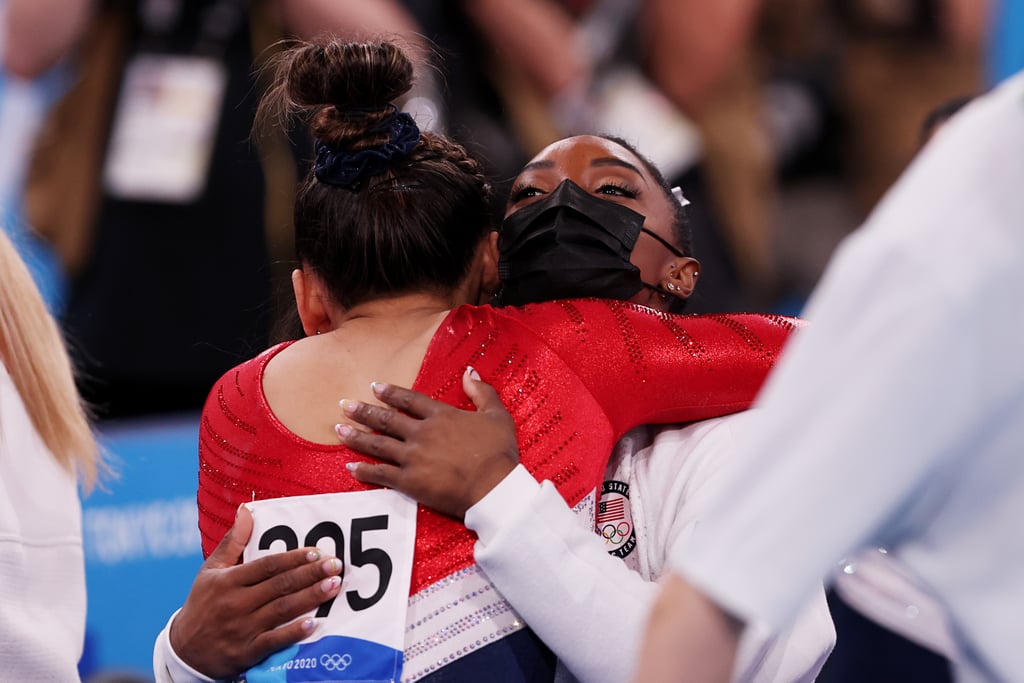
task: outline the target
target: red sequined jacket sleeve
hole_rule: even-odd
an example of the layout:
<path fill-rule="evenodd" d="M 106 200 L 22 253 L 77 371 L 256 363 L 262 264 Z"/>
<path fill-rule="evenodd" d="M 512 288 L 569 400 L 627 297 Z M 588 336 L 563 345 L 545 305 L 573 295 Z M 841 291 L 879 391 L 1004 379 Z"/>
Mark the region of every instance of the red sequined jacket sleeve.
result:
<path fill-rule="evenodd" d="M 576 504 L 600 483 L 611 448 L 621 434 L 640 423 L 689 421 L 742 410 L 750 404 L 794 323 L 792 319 L 761 315 L 671 316 L 621 302 L 576 300 L 502 310 L 467 306 L 452 310 L 433 337 L 413 389 L 462 408 L 472 408 L 460 385 L 465 366 L 473 365 L 496 389 L 515 420 L 522 464 L 539 480 L 552 480 L 569 504 Z M 257 499 L 365 489 L 345 470 L 345 462 L 367 459 L 339 445 L 316 444 L 297 437 L 276 420 L 262 391 L 262 376 L 267 363 L 287 345 L 279 345 L 226 373 L 211 390 L 200 421 L 198 505 L 204 554 L 209 554 L 230 526 L 239 503 Z M 418 516 L 412 592 L 471 564 L 473 537 L 461 523 L 421 507 Z"/>

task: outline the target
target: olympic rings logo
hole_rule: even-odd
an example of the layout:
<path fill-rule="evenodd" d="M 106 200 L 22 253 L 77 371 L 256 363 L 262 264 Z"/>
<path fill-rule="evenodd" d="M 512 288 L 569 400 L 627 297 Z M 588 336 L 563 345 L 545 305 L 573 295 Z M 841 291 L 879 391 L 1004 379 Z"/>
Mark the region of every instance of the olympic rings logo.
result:
<path fill-rule="evenodd" d="M 626 521 L 620 521 L 617 525 L 607 524 L 600 529 L 601 536 L 607 541 L 614 544 L 620 542 L 620 537 L 623 541 L 628 537 L 632 530 L 632 526 Z"/>
<path fill-rule="evenodd" d="M 335 654 L 322 654 L 320 657 L 320 663 L 327 671 L 344 671 L 352 662 L 352 657 L 347 653 L 343 655 Z"/>

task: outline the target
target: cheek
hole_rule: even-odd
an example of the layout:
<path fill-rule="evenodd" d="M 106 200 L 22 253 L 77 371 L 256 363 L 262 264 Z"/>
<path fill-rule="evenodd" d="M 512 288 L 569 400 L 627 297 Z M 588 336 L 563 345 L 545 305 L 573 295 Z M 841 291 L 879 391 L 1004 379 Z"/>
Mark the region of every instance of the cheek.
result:
<path fill-rule="evenodd" d="M 641 279 L 650 284 L 655 284 L 659 275 L 661 264 L 656 250 L 652 249 L 647 240 L 641 237 L 630 256 L 630 262 L 639 268 L 641 273 Z"/>

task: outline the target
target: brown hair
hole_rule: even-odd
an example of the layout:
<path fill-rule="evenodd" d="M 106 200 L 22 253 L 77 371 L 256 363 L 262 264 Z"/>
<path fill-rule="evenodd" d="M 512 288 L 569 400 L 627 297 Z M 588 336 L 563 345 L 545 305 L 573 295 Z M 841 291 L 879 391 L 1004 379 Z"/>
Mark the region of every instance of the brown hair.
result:
<path fill-rule="evenodd" d="M 321 181 L 312 167 L 299 188 L 294 212 L 296 255 L 305 267 L 312 268 L 341 306 L 348 308 L 367 300 L 415 291 L 450 292 L 464 279 L 479 243 L 491 231 L 491 189 L 478 163 L 460 145 L 440 135 L 423 132 L 412 150 L 391 157 L 383 170 L 346 187 Z M 317 144 L 341 155 L 382 148 L 390 139 L 386 122 L 397 113 L 392 103 L 411 89 L 413 65 L 400 46 L 386 41 L 357 43 L 334 40 L 321 43 L 299 42 L 280 55 L 273 84 L 261 104 L 257 117 L 262 124 L 272 117 L 282 120 L 297 114 L 306 120 Z"/>
<path fill-rule="evenodd" d="M 87 491 L 91 489 L 99 470 L 103 468 L 100 452 L 74 382 L 71 364 L 58 326 L 48 311 L 31 275 L 6 234 L 0 229 L 0 356 L 20 396 L 35 429 L 58 462 L 67 469 L 77 473 Z"/>

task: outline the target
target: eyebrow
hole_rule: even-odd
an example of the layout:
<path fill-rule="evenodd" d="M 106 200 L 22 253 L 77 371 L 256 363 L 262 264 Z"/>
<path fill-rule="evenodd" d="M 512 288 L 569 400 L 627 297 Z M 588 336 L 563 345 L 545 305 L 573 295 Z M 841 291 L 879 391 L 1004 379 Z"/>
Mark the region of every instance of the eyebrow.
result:
<path fill-rule="evenodd" d="M 593 167 L 598 166 L 613 166 L 625 168 L 631 170 L 638 175 L 645 185 L 649 184 L 641 170 L 634 165 L 621 159 L 614 157 L 602 157 L 592 160 L 590 165 Z"/>

